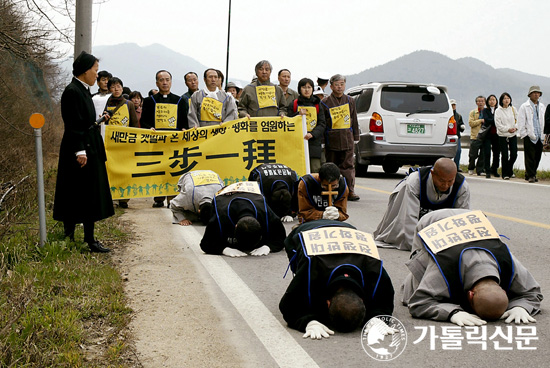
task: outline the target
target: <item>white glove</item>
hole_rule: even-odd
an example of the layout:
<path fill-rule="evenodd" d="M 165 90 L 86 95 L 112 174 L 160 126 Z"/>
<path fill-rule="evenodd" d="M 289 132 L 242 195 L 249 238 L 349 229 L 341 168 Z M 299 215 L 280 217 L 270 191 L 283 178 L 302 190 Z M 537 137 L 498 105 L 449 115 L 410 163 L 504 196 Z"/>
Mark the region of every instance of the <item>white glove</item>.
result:
<path fill-rule="evenodd" d="M 282 222 L 291 222 L 295 219 L 291 216 L 287 215 L 288 216 L 283 216 L 281 219 Z"/>
<path fill-rule="evenodd" d="M 337 208 L 333 206 L 328 206 L 323 213 L 323 219 L 336 220 L 340 217 L 339 216 L 338 209 Z"/>
<path fill-rule="evenodd" d="M 366 328 L 364 332 L 367 335 L 369 331 L 374 328 L 376 330 L 384 336 L 388 335 L 392 335 L 400 331 L 389 326 L 380 319 L 376 317 L 374 317 L 368 321 Z"/>
<path fill-rule="evenodd" d="M 222 254 L 229 257 L 240 257 L 247 256 L 247 254 L 239 250 L 232 248 L 227 247 L 223 249 Z"/>
<path fill-rule="evenodd" d="M 303 338 L 305 338 L 309 337 L 312 339 L 316 339 L 320 340 L 324 337 L 329 339 L 329 334 L 332 335 L 335 333 L 327 327 L 314 319 L 307 324 L 306 328 L 306 332 L 303 336 Z"/>
<path fill-rule="evenodd" d="M 485 325 L 487 322 L 483 320 L 476 315 L 468 313 L 469 312 L 459 311 L 452 316 L 450 320 L 453 323 L 459 326 L 478 326 Z"/>
<path fill-rule="evenodd" d="M 519 307 L 514 307 L 506 311 L 499 319 L 505 319 L 505 323 L 509 323 L 513 321 L 517 324 L 522 323 L 536 322 L 536 319 L 530 316 L 530 315 L 524 308 L 517 306 Z"/>
<path fill-rule="evenodd" d="M 251 251 L 249 254 L 253 256 L 265 256 L 269 254 L 270 252 L 270 248 L 266 245 L 264 245 Z"/>

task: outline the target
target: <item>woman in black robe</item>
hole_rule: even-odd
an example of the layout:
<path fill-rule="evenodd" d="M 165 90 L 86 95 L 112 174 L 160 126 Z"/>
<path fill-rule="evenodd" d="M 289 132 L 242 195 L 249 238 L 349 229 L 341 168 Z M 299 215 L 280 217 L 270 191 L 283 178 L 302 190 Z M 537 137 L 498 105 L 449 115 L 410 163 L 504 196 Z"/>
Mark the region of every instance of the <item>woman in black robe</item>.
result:
<path fill-rule="evenodd" d="M 97 77 L 98 59 L 83 51 L 75 60 L 73 64 L 73 73 L 74 77 L 63 93 L 61 99 L 61 110 L 65 128 L 60 150 L 53 216 L 54 220 L 63 221 L 65 235 L 73 240 L 76 223 L 83 223 L 84 229 L 84 241 L 87 242 L 92 252 L 110 252 L 109 248 L 104 247 L 94 236 L 94 222 L 112 216 L 114 212 L 105 163 L 106 159 L 105 149 L 99 129 L 99 125 L 95 123 L 95 111 L 89 88 L 94 85 Z"/>

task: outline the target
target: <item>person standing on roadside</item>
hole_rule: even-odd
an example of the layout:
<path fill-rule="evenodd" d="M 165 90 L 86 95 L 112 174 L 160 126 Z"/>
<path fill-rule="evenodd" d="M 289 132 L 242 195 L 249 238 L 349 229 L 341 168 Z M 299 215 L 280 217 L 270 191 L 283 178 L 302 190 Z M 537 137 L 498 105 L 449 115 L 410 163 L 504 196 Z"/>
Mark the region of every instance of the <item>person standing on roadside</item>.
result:
<path fill-rule="evenodd" d="M 461 134 L 465 129 L 465 125 L 463 121 L 462 117 L 456 110 L 456 100 L 452 99 L 450 101 L 453 111 L 453 115 L 456 123 L 458 140 L 457 145 L 457 151 L 454 160 L 457 166 L 457 171 L 459 172 L 463 172 L 460 168 L 461 150 L 462 152 L 460 138 L 461 138 Z"/>
<path fill-rule="evenodd" d="M 171 73 L 166 70 L 161 70 L 156 73 L 156 83 L 159 90 L 158 93 L 144 99 L 143 104 L 141 120 L 141 127 L 146 129 L 157 130 L 167 130 L 182 131 L 189 128 L 187 115 L 188 113 L 188 104 L 186 99 L 171 93 L 172 79 Z M 170 201 L 176 196 L 159 196 L 154 198 L 154 202 L 153 207 L 159 208 L 164 206 L 164 200 L 167 199 L 167 207 L 169 207 Z"/>
<path fill-rule="evenodd" d="M 192 96 L 198 89 L 199 82 L 197 73 L 193 72 L 189 72 L 184 75 L 184 81 L 187 87 L 188 87 L 188 91 L 181 96 L 189 103 L 189 100 Z"/>
<path fill-rule="evenodd" d="M 332 94 L 322 100 L 326 122 L 325 141 L 325 153 L 327 162 L 333 162 L 339 167 L 341 174 L 345 177 L 350 192 L 348 198 L 349 201 L 357 201 L 361 198 L 354 192 L 355 182 L 354 151 L 355 143 L 360 140 L 355 100 L 344 94 L 346 86 L 346 79 L 344 75 L 337 74 L 331 77 L 330 82 Z"/>
<path fill-rule="evenodd" d="M 530 184 L 539 181 L 536 177 L 537 170 L 541 159 L 543 144 L 543 136 L 542 136 L 545 112 L 545 105 L 538 100 L 542 96 L 542 92 L 539 86 L 534 85 L 530 87 L 528 94 L 529 100 L 522 104 L 518 112 L 518 129 L 520 138 L 523 139 L 524 147 L 525 169 L 525 178 Z"/>
<path fill-rule="evenodd" d="M 313 94 L 314 88 L 314 84 L 312 80 L 308 78 L 304 78 L 299 81 L 298 85 L 299 97 L 289 102 L 287 109 L 290 117 L 298 115 L 306 115 L 307 132 L 304 137 L 308 142 L 310 167 L 310 173 L 318 173 L 321 166 L 322 148 L 322 144 L 325 127 L 325 121 L 324 110 L 320 105 L 320 98 Z"/>
<path fill-rule="evenodd" d="M 94 56 L 83 51 L 75 60 L 73 64 L 73 78 L 71 82 L 65 89 L 61 98 L 61 112 L 65 128 L 60 149 L 53 213 L 53 218 L 58 221 L 63 221 L 65 236 L 73 240 L 76 224 L 82 222 L 84 229 L 84 240 L 88 245 L 91 251 L 104 253 L 111 251 L 94 237 L 94 222 L 113 216 L 114 212 L 105 163 L 106 155 L 103 142 L 96 119 L 95 110 L 89 88 L 95 84 L 98 68 L 98 59 Z M 102 118 L 108 119 L 107 113 Z"/>
<path fill-rule="evenodd" d="M 509 180 L 513 175 L 513 166 L 517 158 L 517 113 L 515 109 L 512 105 L 512 97 L 505 91 L 499 98 L 500 109 L 499 107 L 495 112 L 495 123 L 497 131 L 500 150 L 502 158 L 502 176 L 504 180 Z"/>
<path fill-rule="evenodd" d="M 475 170 L 478 176 L 484 175 L 484 158 L 482 146 L 483 142 L 477 137 L 479 131 L 484 120 L 481 115 L 481 113 L 485 105 L 485 96 L 477 96 L 475 102 L 476 102 L 477 108 L 471 111 L 469 115 L 469 125 L 471 128 L 469 156 L 468 174 L 473 176 Z"/>
<path fill-rule="evenodd" d="M 218 125 L 224 122 L 237 119 L 237 107 L 234 99 L 226 92 L 218 87 L 219 81 L 219 76 L 215 68 L 208 68 L 204 73 L 205 88 L 194 93 L 189 101 L 189 111 L 188 116 L 189 126 L 197 128 L 205 126 Z"/>
<path fill-rule="evenodd" d="M 262 60 L 256 64 L 255 71 L 257 78 L 250 84 L 244 87 L 239 102 L 238 107 L 239 117 L 286 116 L 286 101 L 283 90 L 278 86 L 276 86 L 270 82 L 270 77 L 272 70 L 272 66 L 270 62 L 266 60 Z"/>
<path fill-rule="evenodd" d="M 291 74 L 289 70 L 287 69 L 283 69 L 278 72 L 278 76 L 279 86 L 283 91 L 286 102 L 289 103 L 294 100 L 298 98 L 298 92 L 293 90 L 289 87 L 289 85 L 291 81 Z"/>
<path fill-rule="evenodd" d="M 490 129 L 483 141 L 483 151 L 485 167 L 486 178 L 490 178 L 491 176 L 499 177 L 498 171 L 500 150 L 498 144 L 498 137 L 495 124 L 494 115 L 495 112 L 498 108 L 498 102 L 496 96 L 491 94 L 487 99 L 487 107 L 483 110 L 482 114 L 484 122 L 482 125 Z M 491 151 L 493 155 L 493 160 L 491 166 Z"/>

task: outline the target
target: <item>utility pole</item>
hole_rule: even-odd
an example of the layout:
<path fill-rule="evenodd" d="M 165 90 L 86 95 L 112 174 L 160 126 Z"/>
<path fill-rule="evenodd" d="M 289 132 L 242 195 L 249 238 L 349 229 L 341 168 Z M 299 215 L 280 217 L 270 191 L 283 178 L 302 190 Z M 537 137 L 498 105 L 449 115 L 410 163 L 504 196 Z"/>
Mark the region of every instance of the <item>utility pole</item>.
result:
<path fill-rule="evenodd" d="M 93 0 L 76 0 L 76 9 L 75 32 L 74 59 L 83 51 L 90 53 L 92 53 L 92 14 Z"/>
<path fill-rule="evenodd" d="M 227 35 L 228 33 L 227 44 L 226 64 L 225 84 L 226 86 L 229 81 L 228 66 L 229 68 L 229 58 L 230 38 L 230 32 L 231 12 L 231 0 L 229 0 L 228 22 L 228 30 Z"/>

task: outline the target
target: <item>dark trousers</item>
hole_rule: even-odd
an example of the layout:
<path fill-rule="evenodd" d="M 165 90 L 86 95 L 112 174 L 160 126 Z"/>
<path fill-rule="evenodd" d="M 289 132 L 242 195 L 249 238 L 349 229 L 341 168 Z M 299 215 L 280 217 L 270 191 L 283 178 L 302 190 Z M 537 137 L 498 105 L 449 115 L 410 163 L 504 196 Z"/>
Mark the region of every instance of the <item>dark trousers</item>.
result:
<path fill-rule="evenodd" d="M 460 138 L 458 139 L 456 155 L 455 156 L 454 161 L 458 169 L 460 168 L 460 164 L 461 152 L 462 151 L 461 146 Z"/>
<path fill-rule="evenodd" d="M 542 141 L 539 139 L 536 144 L 532 143 L 532 142 L 528 136 L 523 138 L 524 146 L 525 172 L 525 179 L 535 178 L 536 174 L 541 158 L 543 146 Z"/>
<path fill-rule="evenodd" d="M 332 162 L 337 165 L 340 170 L 341 175 L 345 178 L 350 191 L 350 193 L 354 192 L 355 176 L 354 157 L 354 151 L 353 149 L 345 151 L 335 151 L 326 149 L 326 162 Z"/>
<path fill-rule="evenodd" d="M 84 234 L 84 241 L 88 243 L 91 243 L 95 241 L 94 232 L 94 222 L 85 222 L 84 224 L 83 222 Z M 74 240 L 74 235 L 76 224 L 76 223 L 65 221 L 63 222 L 64 226 L 65 237 L 69 237 L 72 240 Z"/>
<path fill-rule="evenodd" d="M 517 145 L 517 136 L 511 137 L 498 137 L 501 155 L 502 157 L 502 177 L 511 177 L 513 174 L 513 166 L 517 158 L 517 154 L 518 150 Z"/>
<path fill-rule="evenodd" d="M 476 139 L 470 141 L 469 157 L 469 161 L 468 170 L 472 170 L 476 169 L 476 171 L 479 175 L 483 171 L 484 163 L 484 157 L 482 147 L 483 142 Z M 477 164 L 476 162 L 477 159 Z"/>
<path fill-rule="evenodd" d="M 491 173 L 496 174 L 500 163 L 500 150 L 498 136 L 495 132 L 495 134 L 488 134 L 486 138 L 484 139 L 483 144 L 484 165 L 486 173 Z M 492 165 L 491 164 L 491 151 L 493 156 Z"/>

